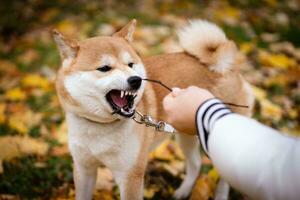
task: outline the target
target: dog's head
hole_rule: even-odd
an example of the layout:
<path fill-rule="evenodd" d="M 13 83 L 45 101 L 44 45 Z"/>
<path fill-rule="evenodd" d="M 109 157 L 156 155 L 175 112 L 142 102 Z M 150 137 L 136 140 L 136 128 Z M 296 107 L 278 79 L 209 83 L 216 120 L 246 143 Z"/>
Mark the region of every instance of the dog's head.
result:
<path fill-rule="evenodd" d="M 87 39 L 80 42 L 75 42 L 65 38 L 63 35 L 56 31 L 53 31 L 54 38 L 58 46 L 62 60 L 62 66 L 58 74 L 56 85 L 59 98 L 65 110 L 97 122 L 111 122 L 117 119 L 128 118 L 134 115 L 135 109 L 137 104 L 140 100 L 143 93 L 144 87 L 142 80 L 146 75 L 144 67 L 140 58 L 130 45 L 137 20 L 133 20 L 111 37 L 96 37 Z"/>

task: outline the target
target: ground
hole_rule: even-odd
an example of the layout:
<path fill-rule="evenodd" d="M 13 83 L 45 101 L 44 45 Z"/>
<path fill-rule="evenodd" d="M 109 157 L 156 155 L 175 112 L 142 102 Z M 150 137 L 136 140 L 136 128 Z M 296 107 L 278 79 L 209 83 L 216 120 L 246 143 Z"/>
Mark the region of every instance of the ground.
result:
<path fill-rule="evenodd" d="M 49 31 L 54 28 L 78 40 L 97 35 L 110 35 L 133 18 L 138 19 L 138 26 L 134 36 L 134 48 L 143 56 L 176 51 L 180 50 L 176 36 L 176 29 L 184 24 L 188 19 L 201 18 L 217 23 L 224 29 L 228 37 L 236 42 L 243 58 L 248 59 L 248 65 L 241 67 L 242 73 L 252 86 L 256 99 L 254 118 L 285 133 L 296 136 L 300 136 L 300 27 L 299 2 L 295 0 L 282 1 L 276 0 L 225 0 L 199 1 L 176 0 L 160 1 L 141 0 L 139 1 L 127 0 L 120 2 L 114 0 L 96 1 L 77 0 L 70 2 L 63 0 L 44 1 L 39 0 L 11 1 L 5 0 L 0 3 L 1 14 L 0 19 L 0 199 L 74 199 L 74 186 L 72 176 L 72 161 L 68 151 L 65 119 L 55 92 L 54 83 L 56 72 L 60 64 L 58 52 Z M 183 157 L 175 141 L 168 141 L 151 154 L 146 177 L 144 199 L 169 199 L 184 177 Z M 204 165 L 192 195 L 191 199 L 208 199 L 213 197 L 214 188 L 219 175 L 212 167 L 209 159 L 204 157 Z M 108 170 L 103 166 L 99 171 L 102 182 L 97 182 L 96 190 L 94 195 L 95 199 L 119 199 L 119 193 Z M 229 199 L 245 199 L 242 195 L 232 189 Z"/>

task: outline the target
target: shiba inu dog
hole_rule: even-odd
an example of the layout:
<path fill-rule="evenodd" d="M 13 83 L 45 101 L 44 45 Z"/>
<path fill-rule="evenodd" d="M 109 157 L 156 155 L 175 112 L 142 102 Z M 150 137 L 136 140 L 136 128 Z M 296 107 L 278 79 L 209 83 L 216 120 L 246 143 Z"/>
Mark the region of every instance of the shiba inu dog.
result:
<path fill-rule="evenodd" d="M 183 88 L 193 85 L 208 89 L 217 97 L 226 102 L 251 106 L 247 108 L 230 107 L 232 110 L 250 116 L 253 99 L 249 86 L 239 73 L 238 67 L 242 64 L 237 55 L 237 49 L 234 43 L 228 39 L 220 28 L 213 24 L 200 20 L 192 21 L 185 27 L 179 31 L 179 40 L 184 52 L 161 55 L 141 59 L 131 45 L 137 20 L 133 20 L 118 32 L 109 37 L 96 37 L 77 42 L 66 38 L 57 31 L 53 32 L 54 38 L 58 46 L 62 60 L 62 66 L 58 72 L 56 84 L 57 92 L 61 104 L 65 111 L 68 127 L 69 147 L 74 163 L 74 177 L 76 192 L 76 199 L 88 200 L 92 198 L 93 190 L 97 175 L 97 167 L 102 163 L 111 170 L 120 189 L 121 199 L 126 200 L 143 199 L 143 180 L 149 152 L 152 146 L 158 143 L 167 137 L 164 133 L 157 133 L 152 129 L 135 123 L 131 118 L 135 113 L 136 109 L 157 119 L 166 120 L 165 114 L 162 108 L 162 99 L 168 93 L 165 89 L 150 83 L 145 83 L 142 79 L 147 77 L 153 79 L 159 80 L 170 86 Z M 200 170 L 201 164 L 197 138 L 181 134 L 176 136 L 186 158 L 186 177 L 181 185 L 174 195 L 177 198 L 183 198 L 188 196 Z"/>

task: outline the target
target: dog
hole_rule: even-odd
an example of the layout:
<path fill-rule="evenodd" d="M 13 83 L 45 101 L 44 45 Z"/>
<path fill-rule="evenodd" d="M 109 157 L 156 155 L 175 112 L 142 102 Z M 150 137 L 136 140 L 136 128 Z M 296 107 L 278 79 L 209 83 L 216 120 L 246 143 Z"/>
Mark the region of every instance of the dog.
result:
<path fill-rule="evenodd" d="M 235 112 L 250 116 L 253 103 L 253 97 L 249 85 L 243 78 L 239 72 L 239 66 L 243 64 L 238 55 L 238 51 L 234 42 L 228 39 L 222 30 L 214 24 L 203 20 L 196 20 L 192 21 L 178 32 L 180 44 L 184 52 L 158 55 L 141 59 L 132 46 L 134 32 L 136 25 L 135 18 L 120 30 L 111 36 L 102 36 L 89 38 L 79 42 L 67 38 L 56 30 L 52 31 L 62 59 L 62 64 L 57 74 L 56 89 L 61 104 L 65 112 L 68 126 L 68 145 L 74 164 L 74 178 L 76 199 L 85 200 L 91 199 L 97 175 L 97 167 L 103 164 L 111 170 L 120 190 L 121 200 L 143 199 L 143 187 L 145 170 L 149 151 L 156 145 L 168 137 L 167 135 L 136 123 L 131 119 L 137 110 L 154 118 L 166 121 L 166 115 L 162 107 L 162 100 L 168 92 L 163 88 L 155 84 L 143 81 L 146 78 L 159 80 L 171 87 L 185 88 L 192 85 L 208 89 L 217 97 L 226 102 L 249 106 L 249 108 L 229 107 Z M 198 138 L 182 134 L 177 134 L 177 139 L 186 158 L 186 176 L 180 187 L 176 190 L 174 196 L 178 199 L 187 197 L 191 191 L 201 167 Z"/>

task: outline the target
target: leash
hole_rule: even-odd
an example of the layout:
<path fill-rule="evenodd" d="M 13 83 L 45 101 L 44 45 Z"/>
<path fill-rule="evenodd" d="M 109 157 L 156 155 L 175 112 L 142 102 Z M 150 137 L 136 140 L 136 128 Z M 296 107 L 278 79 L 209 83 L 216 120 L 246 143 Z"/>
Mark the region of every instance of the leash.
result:
<path fill-rule="evenodd" d="M 152 117 L 148 115 L 144 115 L 138 111 L 136 109 L 135 114 L 132 118 L 133 120 L 139 124 L 143 124 L 147 127 L 154 127 L 156 131 L 163 132 L 172 133 L 176 133 L 176 132 L 175 128 L 171 125 L 163 121 L 160 121 L 156 122 Z"/>
<path fill-rule="evenodd" d="M 149 115 L 145 115 L 140 112 L 136 110 L 134 115 L 132 118 L 133 120 L 139 124 L 143 124 L 147 127 L 154 127 L 156 131 L 170 133 L 172 134 L 177 132 L 175 128 L 171 125 L 164 121 L 157 121 L 157 122 Z M 146 79 L 146 78 L 141 80 L 146 81 L 152 82 L 158 84 L 166 89 L 171 92 L 172 92 L 172 89 L 158 80 Z M 249 106 L 244 105 L 240 105 L 231 103 L 223 103 L 227 105 L 234 106 L 244 108 L 248 108 Z"/>

